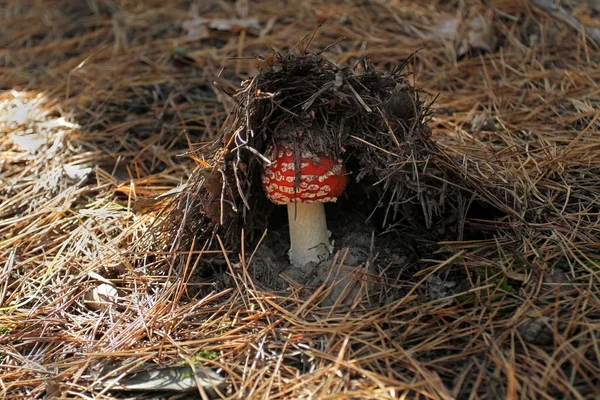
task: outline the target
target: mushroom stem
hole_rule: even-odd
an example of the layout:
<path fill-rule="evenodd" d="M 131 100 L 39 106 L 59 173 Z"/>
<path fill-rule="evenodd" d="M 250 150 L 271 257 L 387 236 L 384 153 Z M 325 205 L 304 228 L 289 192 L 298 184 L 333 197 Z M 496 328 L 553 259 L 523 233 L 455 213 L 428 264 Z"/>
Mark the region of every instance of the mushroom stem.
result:
<path fill-rule="evenodd" d="M 324 204 L 319 202 L 311 203 L 298 203 L 290 202 L 287 206 L 288 212 L 291 247 L 289 251 L 289 255 L 290 261 L 295 267 L 303 269 L 308 262 L 319 262 L 328 257 L 332 248 L 330 243 L 325 214 Z"/>

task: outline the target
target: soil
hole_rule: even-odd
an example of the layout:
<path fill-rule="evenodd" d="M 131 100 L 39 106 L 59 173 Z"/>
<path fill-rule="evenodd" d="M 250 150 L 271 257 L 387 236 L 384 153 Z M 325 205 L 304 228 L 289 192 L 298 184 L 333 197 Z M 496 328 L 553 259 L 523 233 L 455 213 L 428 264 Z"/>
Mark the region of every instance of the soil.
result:
<path fill-rule="evenodd" d="M 331 306 L 341 295 L 346 285 L 353 286 L 357 281 L 374 282 L 380 285 L 387 281 L 392 282 L 416 268 L 414 254 L 410 247 L 400 245 L 396 233 L 382 233 L 367 221 L 368 216 L 354 211 L 345 210 L 337 204 L 327 204 L 328 224 L 335 249 L 329 258 L 317 264 L 313 263 L 302 269 L 291 267 L 287 253 L 290 245 L 287 221 L 280 221 L 285 215 L 276 215 L 275 229 L 269 230 L 258 246 L 246 254 L 248 262 L 248 270 L 255 283 L 264 290 L 279 292 L 299 289 L 307 298 L 321 285 L 332 290 L 323 300 L 322 306 Z M 384 299 L 381 295 L 364 300 L 374 304 L 392 301 L 402 296 L 405 291 L 390 291 Z M 361 296 L 366 296 L 365 290 L 359 292 L 356 287 L 350 294 L 344 292 L 342 304 L 348 305 Z M 230 278 L 226 278 L 224 274 L 219 274 L 213 278 L 226 286 L 232 283 Z M 361 270 L 351 279 L 352 271 Z M 306 273 L 307 268 L 311 273 Z"/>

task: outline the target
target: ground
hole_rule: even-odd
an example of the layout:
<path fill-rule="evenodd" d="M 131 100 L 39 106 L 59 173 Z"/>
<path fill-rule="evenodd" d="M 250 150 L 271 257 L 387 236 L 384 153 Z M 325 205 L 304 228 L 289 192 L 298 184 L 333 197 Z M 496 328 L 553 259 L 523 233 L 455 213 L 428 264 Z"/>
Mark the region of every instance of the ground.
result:
<path fill-rule="evenodd" d="M 600 251 L 599 208 L 600 54 L 598 38 L 600 8 L 596 2 L 561 1 L 558 7 L 544 1 L 262 1 L 61 1 L 38 2 L 6 1 L 0 20 L 0 398 L 165 398 L 192 387 L 191 397 L 411 399 L 541 398 L 590 399 L 600 397 Z M 286 222 L 277 223 L 277 212 L 264 238 L 247 227 L 236 250 L 217 239 L 203 250 L 204 243 L 171 246 L 161 250 L 141 250 L 139 244 L 162 239 L 149 237 L 165 202 L 188 181 L 201 161 L 188 152 L 218 137 L 234 104 L 230 94 L 245 80 L 270 66 L 260 55 L 299 51 L 299 43 L 341 66 L 352 68 L 367 54 L 377 68 L 390 69 L 409 57 L 408 80 L 432 106 L 427 122 L 437 147 L 462 169 L 466 193 L 478 193 L 457 203 L 466 207 L 455 223 L 419 228 L 415 215 L 399 215 L 386 227 L 364 221 L 371 211 L 346 199 L 330 212 L 330 227 L 337 246 L 331 270 L 344 264 L 344 255 L 363 269 L 353 277 L 350 301 L 330 301 L 335 286 L 326 280 L 286 275 Z M 116 289 L 98 294 L 102 284 Z"/>

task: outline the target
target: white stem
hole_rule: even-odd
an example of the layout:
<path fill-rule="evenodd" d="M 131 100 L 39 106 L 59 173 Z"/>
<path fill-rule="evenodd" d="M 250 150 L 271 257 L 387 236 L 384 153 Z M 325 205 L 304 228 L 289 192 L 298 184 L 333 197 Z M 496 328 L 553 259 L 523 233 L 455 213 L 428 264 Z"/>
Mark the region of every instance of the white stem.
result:
<path fill-rule="evenodd" d="M 294 266 L 302 269 L 309 261 L 318 262 L 328 257 L 332 248 L 329 239 L 329 232 L 327 228 L 324 205 L 323 203 L 288 203 L 288 212 L 291 247 L 289 253 L 290 261 Z"/>

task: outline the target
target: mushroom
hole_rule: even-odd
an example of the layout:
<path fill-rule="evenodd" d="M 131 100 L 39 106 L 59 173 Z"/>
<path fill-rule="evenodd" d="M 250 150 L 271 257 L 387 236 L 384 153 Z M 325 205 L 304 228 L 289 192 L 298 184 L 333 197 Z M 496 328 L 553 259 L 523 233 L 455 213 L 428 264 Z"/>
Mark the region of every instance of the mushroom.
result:
<path fill-rule="evenodd" d="M 305 150 L 298 159 L 293 147 L 279 143 L 267 151 L 267 157 L 273 162 L 263 168 L 262 183 L 268 198 L 275 204 L 287 204 L 291 247 L 289 251 L 289 257 L 293 266 L 303 268 L 308 262 L 318 262 L 329 256 L 333 247 L 329 240 L 330 233 L 327 228 L 324 205 L 325 202 L 335 202 L 343 191 L 346 184 L 345 168 L 342 160 L 317 155 Z M 296 164 L 301 168 L 296 172 Z"/>

